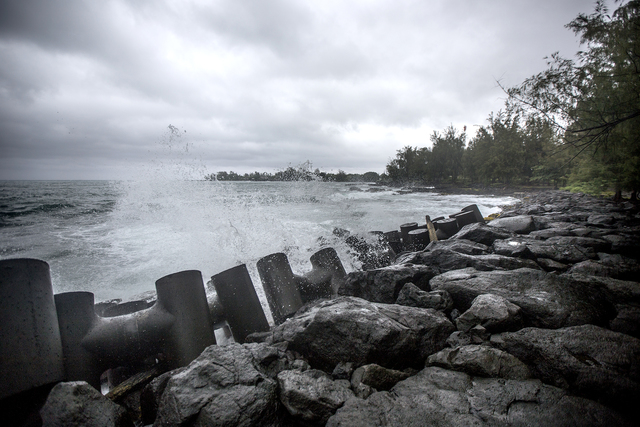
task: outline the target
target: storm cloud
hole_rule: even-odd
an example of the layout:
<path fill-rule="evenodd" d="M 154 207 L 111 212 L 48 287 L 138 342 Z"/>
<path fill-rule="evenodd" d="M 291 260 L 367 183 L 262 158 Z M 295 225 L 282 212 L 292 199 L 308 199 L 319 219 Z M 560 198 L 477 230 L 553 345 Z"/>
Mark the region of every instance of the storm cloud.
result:
<path fill-rule="evenodd" d="M 152 1 L 2 1 L 0 5 L 0 179 L 131 179 L 150 165 L 167 165 L 173 161 L 193 165 L 193 178 L 221 170 L 270 172 L 308 160 L 325 171 L 383 172 L 385 165 L 403 145 L 428 146 L 430 134 L 451 124 L 459 129 L 485 123 L 488 114 L 503 107 L 504 94 L 496 82 L 510 87 L 545 68 L 545 57 L 556 51 L 570 58 L 579 48 L 576 37 L 563 26 L 580 13 L 591 13 L 594 3 L 582 0 L 495 1 L 333 1 L 309 2 L 288 0 Z"/>

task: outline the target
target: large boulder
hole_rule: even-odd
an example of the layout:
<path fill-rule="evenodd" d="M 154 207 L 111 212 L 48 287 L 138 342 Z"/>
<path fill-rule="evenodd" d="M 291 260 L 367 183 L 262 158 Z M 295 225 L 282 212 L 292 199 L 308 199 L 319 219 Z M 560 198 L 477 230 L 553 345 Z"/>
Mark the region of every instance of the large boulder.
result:
<path fill-rule="evenodd" d="M 596 252 L 609 252 L 611 249 L 611 243 L 606 240 L 602 239 L 588 237 L 570 236 L 555 236 L 547 239 L 545 243 L 549 244 L 566 245 L 564 246 L 576 245 L 587 248 L 592 248 Z"/>
<path fill-rule="evenodd" d="M 562 243 L 562 241 L 548 239 L 546 240 L 537 240 L 526 237 L 518 237 L 499 240 L 494 241 L 493 248 L 495 253 L 512 257 L 522 257 L 535 259 L 546 258 L 562 263 L 574 263 L 597 258 L 596 253 L 592 247 L 586 247 L 570 243 Z"/>
<path fill-rule="evenodd" d="M 410 282 L 414 284 L 422 290 L 429 291 L 429 280 L 440 272 L 434 268 L 429 266 L 397 265 L 366 271 L 357 271 L 349 273 L 346 278 L 344 283 L 337 292 L 341 295 L 359 297 L 374 302 L 391 304 L 395 302 L 401 289 L 405 284 Z"/>
<path fill-rule="evenodd" d="M 430 356 L 427 360 L 427 366 L 437 366 L 452 370 L 464 372 L 470 375 L 475 375 L 485 377 L 490 377 L 522 380 L 531 378 L 531 374 L 528 366 L 514 356 L 504 351 L 485 345 L 467 345 L 459 347 L 444 349 L 437 353 Z"/>
<path fill-rule="evenodd" d="M 461 372 L 456 372 L 436 367 L 427 367 L 416 375 L 398 383 L 390 392 L 376 392 L 365 400 L 357 398 L 350 399 L 327 422 L 326 427 L 367 427 L 424 426 L 458 427 L 477 426 L 566 426 L 630 426 L 634 424 L 609 408 L 587 399 L 568 395 L 564 390 L 544 384 L 538 380 L 513 380 L 473 377 Z"/>
<path fill-rule="evenodd" d="M 433 250 L 426 250 L 422 252 L 408 253 L 397 258 L 396 262 L 417 265 L 425 265 L 430 267 L 439 273 L 472 267 L 478 270 L 486 271 L 499 269 L 540 268 L 537 264 L 531 260 L 508 257 L 497 254 L 473 255 L 469 255 L 461 253 L 445 248 L 437 248 Z"/>
<path fill-rule="evenodd" d="M 609 328 L 613 331 L 619 332 L 639 338 L 640 338 L 640 307 L 626 304 L 616 304 L 617 315 L 610 323 Z"/>
<path fill-rule="evenodd" d="M 481 325 L 490 332 L 498 332 L 519 330 L 522 326 L 522 319 L 520 307 L 510 302 L 505 298 L 501 296 L 492 294 L 482 294 L 474 299 L 470 308 L 454 320 L 459 331 L 467 332 L 476 325 Z"/>
<path fill-rule="evenodd" d="M 342 406 L 347 399 L 355 395 L 349 387 L 349 381 L 335 381 L 325 372 L 311 369 L 304 371 L 288 370 L 280 372 L 277 377 L 280 390 L 280 400 L 291 415 L 296 418 L 319 425 L 324 425 L 329 417 L 334 414 L 337 409 Z"/>
<path fill-rule="evenodd" d="M 636 260 L 628 258 L 618 254 L 614 254 L 598 253 L 599 261 L 589 260 L 583 261 L 572 266 L 568 273 L 596 276 L 609 277 L 624 280 L 638 280 L 640 277 L 640 265 Z"/>
<path fill-rule="evenodd" d="M 640 307 L 640 283 L 633 281 L 628 281 L 616 279 L 608 277 L 583 275 L 584 274 L 568 273 L 565 276 L 576 283 L 580 283 L 588 289 L 594 286 L 601 287 L 606 290 L 607 297 L 615 304 L 630 304 Z"/>
<path fill-rule="evenodd" d="M 271 343 L 288 342 L 288 349 L 302 354 L 313 367 L 330 373 L 339 362 L 352 362 L 357 366 L 372 363 L 391 368 L 420 367 L 428 355 L 432 354 L 445 347 L 447 337 L 456 329 L 443 313 L 432 309 L 426 309 L 389 304 L 372 303 L 362 299 L 351 297 L 343 297 L 332 300 L 325 300 L 309 306 L 299 312 L 292 318 L 272 330 Z"/>
<path fill-rule="evenodd" d="M 203 353 L 185 368 L 180 370 L 169 378 L 158 403 L 158 412 L 154 425 L 189 426 L 193 425 L 220 426 L 250 426 L 255 425 L 274 426 L 281 424 L 281 418 L 278 412 L 278 384 L 274 379 L 262 372 L 260 368 L 267 360 L 257 360 L 255 354 L 266 354 L 258 350 L 265 344 L 248 344 L 242 345 L 234 343 L 224 346 L 213 345 L 206 348 Z"/>
<path fill-rule="evenodd" d="M 496 227 L 504 229 L 519 234 L 528 234 L 536 229 L 535 223 L 533 217 L 529 215 L 518 215 L 520 216 L 507 217 L 494 219 L 487 224 L 492 227 Z"/>
<path fill-rule="evenodd" d="M 496 239 L 506 239 L 515 235 L 511 232 L 505 229 L 487 225 L 482 223 L 475 223 L 463 226 L 458 233 L 450 238 L 454 240 L 460 239 L 467 240 L 482 244 L 490 247 Z"/>
<path fill-rule="evenodd" d="M 378 391 L 387 390 L 391 389 L 394 385 L 410 376 L 407 372 L 400 371 L 386 368 L 376 364 L 367 364 L 356 369 L 351 378 L 351 382 L 352 388 L 356 389 L 361 383 Z"/>
<path fill-rule="evenodd" d="M 456 308 L 461 311 L 469 309 L 474 299 L 479 295 L 489 293 L 501 296 L 521 308 L 524 326 L 534 326 L 544 328 L 557 328 L 584 324 L 607 325 L 611 319 L 615 317 L 615 309 L 600 285 L 574 280 L 568 276 L 559 276 L 538 270 L 524 268 L 510 271 L 492 271 L 484 272 L 473 269 L 467 269 L 448 272 L 433 278 L 430 283 L 433 290 L 446 290 L 452 296 Z"/>
<path fill-rule="evenodd" d="M 554 330 L 533 328 L 526 328 L 516 332 L 508 332 L 492 336 L 491 342 L 499 348 L 512 354 L 530 366 L 534 375 L 546 383 L 563 388 L 574 394 L 605 403 L 629 413 L 634 412 L 640 399 L 640 339 L 592 325 L 581 325 Z"/>
<path fill-rule="evenodd" d="M 442 240 L 430 242 L 428 246 L 424 250 L 429 251 L 440 249 L 448 249 L 457 252 L 469 255 L 483 255 L 489 253 L 489 246 L 469 240 L 458 238 L 451 238 L 453 239 Z"/>
<path fill-rule="evenodd" d="M 87 383 L 83 381 L 57 383 L 51 391 L 44 405 L 40 411 L 43 426 L 48 427 L 111 427 L 133 427 L 133 423 L 124 409 L 107 398 Z"/>
<path fill-rule="evenodd" d="M 449 312 L 453 307 L 453 301 L 450 295 L 445 291 L 436 291 L 426 292 L 411 283 L 407 283 L 402 288 L 395 303 L 400 305 L 423 308 L 430 308 L 442 311 Z"/>

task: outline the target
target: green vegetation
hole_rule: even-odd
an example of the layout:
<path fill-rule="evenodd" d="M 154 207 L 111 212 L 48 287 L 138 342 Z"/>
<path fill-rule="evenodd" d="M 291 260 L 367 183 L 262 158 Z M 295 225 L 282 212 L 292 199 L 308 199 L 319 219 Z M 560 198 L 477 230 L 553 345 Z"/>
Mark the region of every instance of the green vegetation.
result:
<path fill-rule="evenodd" d="M 311 163 L 308 161 L 296 167 L 290 166 L 283 170 L 272 174 L 265 172 L 246 173 L 241 175 L 232 171 L 228 172 L 224 171 L 210 174 L 205 176 L 205 180 L 218 181 L 321 181 L 344 182 L 378 182 L 380 175 L 375 172 L 367 172 L 364 174 L 348 174 L 340 169 L 337 174 L 323 172 L 316 168 L 313 172 Z"/>
<path fill-rule="evenodd" d="M 509 107 L 489 116 L 488 125 L 479 127 L 475 136 L 468 141 L 466 133 L 459 133 L 453 126 L 449 126 L 442 134 L 435 132 L 431 135 L 432 148 L 413 148 L 408 146 L 397 151 L 396 158 L 390 161 L 386 168 L 386 175 L 392 182 L 406 182 L 434 184 L 478 184 L 489 186 L 494 184 L 507 185 L 537 184 L 557 185 L 565 182 L 566 178 L 561 170 L 561 157 L 558 153 L 559 139 L 551 125 L 546 121 L 531 117 L 524 120 L 522 114 Z"/>
<path fill-rule="evenodd" d="M 567 26 L 578 36 L 585 49 L 578 53 L 576 61 L 565 59 L 556 54 L 552 55 L 547 70 L 524 81 L 522 85 L 508 90 L 510 101 L 532 116 L 544 118 L 562 135 L 561 146 L 574 161 L 568 177 L 569 188 L 594 193 L 599 193 L 608 190 L 631 190 L 634 199 L 640 186 L 640 1 L 618 2 L 619 6 L 610 16 L 603 1 L 599 0 L 592 15 L 581 14 Z"/>
<path fill-rule="evenodd" d="M 441 134 L 436 132 L 431 136 L 432 148 L 403 147 L 387 165 L 386 174 L 394 182 L 459 183 L 503 184 L 507 185 L 546 184 L 592 193 L 630 190 L 634 199 L 640 186 L 640 0 L 618 2 L 618 9 L 610 16 L 602 1 L 597 1 L 593 15 L 581 14 L 566 26 L 576 33 L 585 49 L 577 54 L 577 60 L 565 59 L 554 53 L 548 61 L 548 69 L 527 79 L 519 86 L 505 90 L 509 96 L 504 109 L 488 117 L 486 126 L 480 126 L 475 135 L 468 141 L 465 133 L 458 133 L 451 125 Z"/>

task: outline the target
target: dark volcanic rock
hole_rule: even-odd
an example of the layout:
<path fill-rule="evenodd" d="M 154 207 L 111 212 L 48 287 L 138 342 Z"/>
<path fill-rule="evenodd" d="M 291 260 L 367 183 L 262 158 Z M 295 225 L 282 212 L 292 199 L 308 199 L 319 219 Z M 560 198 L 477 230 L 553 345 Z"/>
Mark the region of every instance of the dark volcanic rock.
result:
<path fill-rule="evenodd" d="M 84 381 L 62 382 L 53 387 L 40 413 L 44 427 L 67 427 L 84 426 L 107 427 L 112 426 L 116 427 L 134 426 L 124 408 L 116 404 L 104 396 L 94 388 Z"/>
<path fill-rule="evenodd" d="M 492 227 L 496 227 L 504 229 L 519 234 L 527 234 L 535 230 L 536 228 L 534 221 L 532 216 L 528 215 L 519 215 L 521 216 L 507 217 L 503 218 L 503 217 L 498 218 L 489 222 L 488 225 Z"/>
<path fill-rule="evenodd" d="M 592 248 L 596 252 L 609 252 L 611 249 L 611 243 L 603 239 L 592 238 L 588 237 L 561 236 L 557 236 L 546 239 L 546 244 L 566 245 L 564 246 L 575 245 L 580 246 L 586 248 Z"/>
<path fill-rule="evenodd" d="M 421 290 L 416 286 L 411 283 L 407 283 L 402 288 L 395 303 L 400 305 L 423 308 L 430 308 L 447 312 L 453 308 L 453 301 L 450 295 L 445 291 L 436 291 L 426 292 Z"/>
<path fill-rule="evenodd" d="M 566 271 L 571 267 L 567 265 L 547 258 L 540 258 L 536 260 L 536 261 L 539 266 L 544 270 L 548 272 L 559 272 L 561 273 Z"/>
<path fill-rule="evenodd" d="M 640 307 L 623 304 L 616 305 L 617 315 L 615 319 L 611 320 L 609 327 L 612 331 L 623 333 L 640 339 Z"/>
<path fill-rule="evenodd" d="M 458 310 L 467 310 L 478 295 L 490 293 L 501 296 L 521 308 L 524 325 L 548 328 L 557 328 L 585 324 L 607 325 L 615 315 L 615 310 L 601 286 L 574 280 L 567 276 L 560 276 L 526 268 L 509 271 L 496 271 L 482 272 L 472 269 L 452 271 L 435 277 L 429 282 L 434 290 L 445 290 L 450 293 Z"/>
<path fill-rule="evenodd" d="M 467 332 L 476 325 L 481 325 L 491 333 L 517 330 L 521 328 L 523 324 L 520 307 L 510 302 L 505 298 L 501 296 L 490 294 L 482 294 L 474 299 L 470 308 L 457 318 L 455 321 L 457 327 L 460 331 Z"/>
<path fill-rule="evenodd" d="M 471 255 L 484 255 L 489 253 L 489 246 L 469 240 L 459 238 L 453 239 L 443 240 L 431 242 L 425 249 L 426 251 L 430 251 L 438 249 L 447 249 L 464 254 Z"/>
<path fill-rule="evenodd" d="M 475 223 L 464 226 L 458 233 L 451 237 L 451 239 L 463 239 L 479 243 L 490 247 L 496 239 L 506 239 L 515 235 L 508 230 L 490 226 L 482 223 Z"/>
<path fill-rule="evenodd" d="M 519 237 L 500 240 L 496 240 L 493 245 L 494 252 L 507 256 L 531 258 L 535 259 L 542 258 L 547 258 L 562 263 L 574 263 L 597 258 L 596 253 L 593 248 L 580 246 L 572 243 L 553 243 L 562 241 L 555 239 L 549 239 L 544 241 L 532 239 L 525 237 Z"/>
<path fill-rule="evenodd" d="M 587 399 L 571 396 L 561 389 L 543 384 L 538 380 L 513 380 L 473 377 L 461 372 L 456 372 L 430 366 L 417 374 L 399 383 L 389 392 L 376 392 L 366 399 L 351 398 L 328 420 L 327 427 L 440 426 L 464 427 L 473 426 L 594 426 L 631 426 L 632 424 L 615 411 Z"/>
<path fill-rule="evenodd" d="M 530 365 L 535 376 L 550 384 L 566 389 L 575 394 L 603 402 L 629 413 L 635 410 L 640 397 L 640 339 L 592 325 L 582 325 L 554 330 L 533 328 L 491 336 L 492 343 Z"/>
<path fill-rule="evenodd" d="M 443 313 L 430 309 L 425 309 L 389 304 L 372 303 L 358 298 L 342 297 L 334 300 L 322 301 L 307 308 L 273 330 L 272 343 L 287 342 L 289 350 L 295 351 L 306 357 L 311 366 L 331 373 L 339 362 L 351 361 L 357 366 L 369 363 L 375 363 L 385 367 L 402 369 L 422 365 L 427 356 L 436 352 L 445 347 L 447 337 L 456 329 Z"/>
<path fill-rule="evenodd" d="M 352 389 L 357 389 L 360 384 L 363 384 L 372 388 L 376 391 L 385 391 L 390 389 L 397 383 L 409 377 L 408 373 L 401 371 L 385 368 L 376 364 L 370 364 L 359 367 L 353 374 L 351 380 Z"/>
<path fill-rule="evenodd" d="M 599 261 L 589 260 L 578 263 L 571 267 L 568 273 L 586 275 L 608 277 L 623 280 L 640 280 L 640 263 L 633 259 L 617 254 L 598 253 Z"/>
<path fill-rule="evenodd" d="M 203 353 L 184 369 L 173 375 L 168 381 L 158 404 L 158 415 L 154 425 L 189 426 L 193 425 L 222 426 L 280 425 L 281 421 L 278 412 L 277 382 L 259 370 L 260 361 L 256 360 L 251 348 L 257 346 L 264 346 L 264 344 L 248 344 L 242 345 L 234 343 L 224 346 L 213 345 L 206 348 Z"/>
<path fill-rule="evenodd" d="M 374 270 L 350 272 L 347 276 L 344 283 L 338 291 L 339 295 L 359 297 L 373 302 L 386 303 L 391 304 L 395 302 L 401 289 L 405 284 L 410 282 L 416 285 L 420 289 L 428 291 L 430 290 L 428 283 L 430 279 L 439 273 L 439 271 L 429 266 L 394 265 Z"/>
<path fill-rule="evenodd" d="M 524 363 L 514 356 L 504 351 L 484 345 L 466 345 L 455 348 L 446 348 L 435 354 L 430 356 L 427 360 L 427 366 L 437 366 L 452 370 L 464 372 L 470 375 L 499 378 L 522 380 L 531 378 L 531 374 L 529 368 Z"/>
<path fill-rule="evenodd" d="M 426 265 L 440 273 L 472 267 L 477 270 L 488 271 L 498 269 L 539 268 L 537 264 L 529 260 L 509 257 L 496 254 L 478 255 L 469 255 L 442 248 L 435 250 L 411 253 L 408 253 L 399 257 L 395 262 L 419 265 Z"/>
<path fill-rule="evenodd" d="M 492 246 L 493 251 L 497 254 L 512 257 L 516 257 L 530 259 L 534 259 L 536 258 L 532 251 L 528 247 L 527 243 L 533 243 L 529 239 L 519 238 L 511 238 L 509 239 L 501 239 L 495 240 Z"/>
<path fill-rule="evenodd" d="M 166 372 L 155 378 L 147 385 L 143 389 L 140 396 L 141 416 L 141 420 L 145 425 L 153 423 L 157 416 L 158 404 L 169 380 L 173 376 L 185 369 L 185 367 Z"/>
<path fill-rule="evenodd" d="M 329 375 L 322 371 L 312 369 L 303 372 L 290 370 L 280 372 L 277 377 L 280 389 L 280 400 L 290 414 L 296 418 L 319 425 L 324 425 L 329 417 L 334 414 L 337 409 L 342 406 L 347 399 L 354 396 L 347 381 L 334 381 Z"/>

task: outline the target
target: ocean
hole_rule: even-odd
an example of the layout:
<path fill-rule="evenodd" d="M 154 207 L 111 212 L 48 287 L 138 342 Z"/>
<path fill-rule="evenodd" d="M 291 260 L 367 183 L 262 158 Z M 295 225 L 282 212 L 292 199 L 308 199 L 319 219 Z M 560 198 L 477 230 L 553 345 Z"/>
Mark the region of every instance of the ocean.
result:
<path fill-rule="evenodd" d="M 327 244 L 336 249 L 347 272 L 357 269 L 361 266 L 347 246 L 332 233 L 336 227 L 356 233 L 396 230 L 402 223 L 413 222 L 424 223 L 425 214 L 434 217 L 455 213 L 469 204 L 477 204 L 484 216 L 500 211 L 500 206 L 515 203 L 514 198 L 470 195 L 442 195 L 434 193 L 400 193 L 395 189 L 375 187 L 377 191 L 367 191 L 374 187 L 364 183 L 290 182 L 235 182 L 156 180 L 134 181 L 0 181 L 0 258 L 34 258 L 46 261 L 50 266 L 54 292 L 93 291 L 96 301 L 130 297 L 155 289 L 155 281 L 168 274 L 190 269 L 201 270 L 205 284 L 213 275 L 240 264 L 246 264 L 258 293 L 262 291 L 255 264 L 262 257 L 277 252 L 285 252 L 296 275 L 310 271 L 309 257 Z"/>

